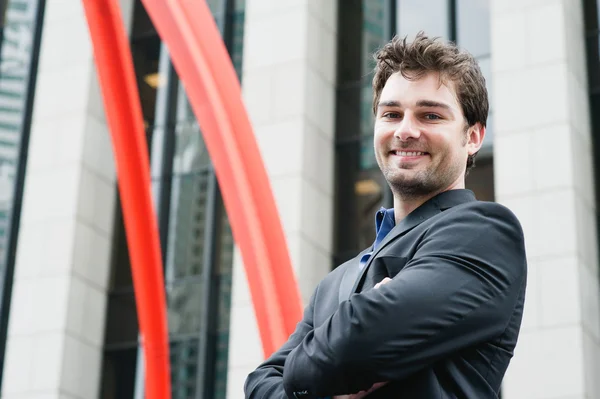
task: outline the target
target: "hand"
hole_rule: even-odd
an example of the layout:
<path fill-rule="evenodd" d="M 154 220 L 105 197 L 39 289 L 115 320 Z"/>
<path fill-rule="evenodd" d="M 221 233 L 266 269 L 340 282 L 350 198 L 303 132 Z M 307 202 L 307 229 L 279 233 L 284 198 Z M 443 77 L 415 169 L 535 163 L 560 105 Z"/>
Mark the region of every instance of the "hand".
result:
<path fill-rule="evenodd" d="M 380 388 L 388 383 L 389 382 L 382 382 L 374 384 L 370 389 L 369 389 L 365 391 L 361 391 L 355 394 L 334 396 L 334 398 L 332 399 L 360 399 L 365 397 L 374 391 Z M 384 279 L 381 283 L 385 284 Z M 386 279 L 389 280 L 391 279 Z"/>
<path fill-rule="evenodd" d="M 391 278 L 386 277 L 380 282 L 375 285 L 374 289 L 378 289 L 379 288 L 383 285 L 393 280 L 389 279 Z"/>

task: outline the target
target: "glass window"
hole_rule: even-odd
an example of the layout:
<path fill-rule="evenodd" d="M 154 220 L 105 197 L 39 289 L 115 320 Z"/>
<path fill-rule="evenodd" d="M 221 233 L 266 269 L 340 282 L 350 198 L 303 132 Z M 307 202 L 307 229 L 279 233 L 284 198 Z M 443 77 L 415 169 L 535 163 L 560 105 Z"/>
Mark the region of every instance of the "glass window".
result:
<path fill-rule="evenodd" d="M 592 36 L 589 36 L 586 41 L 587 59 L 588 76 L 589 86 L 591 90 L 596 90 L 600 88 L 600 37 L 597 33 Z"/>
<path fill-rule="evenodd" d="M 200 279 L 188 281 L 181 281 L 172 284 L 168 284 L 166 290 L 168 306 L 168 317 L 169 333 L 175 336 L 189 334 L 197 334 L 201 327 L 201 320 L 202 308 L 205 304 L 203 302 L 203 294 L 204 288 Z"/>
<path fill-rule="evenodd" d="M 242 71 L 243 51 L 244 24 L 245 18 L 245 0 L 239 0 L 235 1 L 231 23 L 232 35 L 232 39 L 230 55 L 239 79 L 241 80 Z"/>
<path fill-rule="evenodd" d="M 450 33 L 449 5 L 448 0 L 398 0 L 396 9 L 397 11 L 397 30 L 400 36 L 408 35 L 409 39 L 415 36 L 419 31 L 423 31 L 429 36 L 437 36 L 449 39 Z"/>
<path fill-rule="evenodd" d="M 184 339 L 171 342 L 170 347 L 171 378 L 172 388 L 172 399 L 185 399 L 197 397 L 196 393 L 196 389 L 198 366 L 198 353 L 199 355 L 198 341 L 195 337 L 191 339 Z"/>
<path fill-rule="evenodd" d="M 340 0 L 339 11 L 338 72 L 336 135 L 336 194 L 338 199 L 335 205 L 335 253 L 333 261 L 335 267 L 374 241 L 374 213 L 389 198 L 389 189 L 383 179 L 375 161 L 373 149 L 373 126 L 374 120 L 372 108 L 373 91 L 372 82 L 374 64 L 373 53 L 385 43 L 393 33 L 389 23 L 389 9 L 393 3 L 388 0 L 366 0 L 346 3 L 344 0 Z"/>
<path fill-rule="evenodd" d="M 138 350 L 137 345 L 132 347 L 120 350 L 106 351 L 103 362 L 103 373 L 100 398 L 105 399 L 130 399 L 134 398 L 135 384 L 135 379 L 131 377 L 135 375 L 137 364 L 137 354 Z"/>
<path fill-rule="evenodd" d="M 116 347 L 124 345 L 136 345 L 138 338 L 138 330 L 137 309 L 132 286 L 130 289 L 113 292 L 109 294 L 108 303 L 106 327 L 105 340 L 106 345 L 110 347 L 112 345 Z"/>
<path fill-rule="evenodd" d="M 481 154 L 476 158 L 475 167 L 471 169 L 466 178 L 466 187 L 474 192 L 477 199 L 484 201 L 494 201 L 495 196 L 494 189 L 494 180 L 493 159 L 489 156 L 486 157 Z"/>
<path fill-rule="evenodd" d="M 584 0 L 583 5 L 584 3 L 584 14 L 585 28 L 586 32 L 593 33 L 598 33 L 600 15 L 598 12 L 597 0 Z"/>
<path fill-rule="evenodd" d="M 234 240 L 227 215 L 223 208 L 221 212 L 220 230 L 218 234 L 219 239 L 218 248 L 221 249 L 217 252 L 218 262 L 218 269 L 213 277 L 214 285 L 219 288 L 217 294 L 219 304 L 215 322 L 216 331 L 209 332 L 215 336 L 215 355 L 213 365 L 213 373 L 215 377 L 214 384 L 214 399 L 226 399 L 227 383 L 228 355 L 230 324 L 230 315 L 232 292 L 232 273 Z"/>

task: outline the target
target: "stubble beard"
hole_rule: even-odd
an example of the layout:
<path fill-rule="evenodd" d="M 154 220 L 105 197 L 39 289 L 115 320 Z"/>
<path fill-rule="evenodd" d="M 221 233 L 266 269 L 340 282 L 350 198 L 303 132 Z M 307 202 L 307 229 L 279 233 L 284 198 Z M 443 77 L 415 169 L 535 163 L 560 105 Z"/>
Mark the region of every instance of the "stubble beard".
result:
<path fill-rule="evenodd" d="M 410 176 L 403 175 L 400 171 L 394 168 L 384 168 L 383 174 L 391 189 L 394 195 L 400 199 L 406 201 L 424 198 L 431 197 L 443 191 L 452 184 L 459 172 L 454 165 L 446 165 L 446 169 L 442 170 L 432 165 L 431 167 L 421 170 L 415 172 Z"/>
<path fill-rule="evenodd" d="M 429 195 L 437 189 L 437 184 L 434 183 L 430 171 L 426 170 L 417 171 L 412 177 L 401 176 L 393 171 L 389 170 L 385 170 L 383 174 L 393 194 L 404 201 L 414 200 Z"/>

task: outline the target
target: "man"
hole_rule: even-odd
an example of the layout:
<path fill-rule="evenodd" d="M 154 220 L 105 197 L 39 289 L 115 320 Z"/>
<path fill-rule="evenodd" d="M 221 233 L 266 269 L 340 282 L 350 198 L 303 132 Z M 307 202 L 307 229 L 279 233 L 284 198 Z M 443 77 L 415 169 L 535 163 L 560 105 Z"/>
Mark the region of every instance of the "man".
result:
<path fill-rule="evenodd" d="M 372 398 L 428 399 L 433 398 L 497 399 L 502 379 L 512 357 L 521 323 L 526 283 L 526 259 L 522 229 L 515 216 L 500 204 L 477 201 L 471 191 L 465 190 L 465 176 L 483 142 L 488 111 L 488 101 L 484 78 L 474 58 L 454 45 L 419 34 L 412 42 L 395 38 L 376 54 L 377 64 L 373 83 L 375 120 L 374 146 L 377 162 L 393 192 L 395 208 L 378 212 L 376 217 L 377 237 L 373 246 L 331 272 L 317 287 L 301 321 L 286 343 L 248 377 L 244 388 L 247 398 Z"/>

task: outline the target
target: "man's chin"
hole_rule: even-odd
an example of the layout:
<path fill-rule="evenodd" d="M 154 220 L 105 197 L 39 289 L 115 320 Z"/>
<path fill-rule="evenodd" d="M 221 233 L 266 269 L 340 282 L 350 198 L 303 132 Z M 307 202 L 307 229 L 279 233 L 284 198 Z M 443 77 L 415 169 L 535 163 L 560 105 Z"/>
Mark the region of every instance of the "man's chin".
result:
<path fill-rule="evenodd" d="M 389 179 L 387 180 L 394 193 L 399 195 L 402 197 L 418 197 L 425 196 L 435 191 L 435 188 L 426 182 L 421 179 L 416 179 L 398 178 L 396 179 Z"/>

